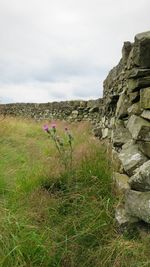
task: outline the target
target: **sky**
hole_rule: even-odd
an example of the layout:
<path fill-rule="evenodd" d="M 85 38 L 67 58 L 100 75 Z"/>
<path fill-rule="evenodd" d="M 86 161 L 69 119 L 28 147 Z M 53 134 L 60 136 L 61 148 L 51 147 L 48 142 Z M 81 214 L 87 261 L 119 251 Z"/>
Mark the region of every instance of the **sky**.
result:
<path fill-rule="evenodd" d="M 149 14 L 150 6 L 150 0 L 0 0 L 0 103 L 29 102 L 35 102 L 39 103 L 75 99 L 95 99 L 103 96 L 103 82 L 111 68 L 115 66 L 119 61 L 121 57 L 121 51 L 124 41 L 133 41 L 136 34 L 141 32 L 150 30 L 150 18 Z"/>

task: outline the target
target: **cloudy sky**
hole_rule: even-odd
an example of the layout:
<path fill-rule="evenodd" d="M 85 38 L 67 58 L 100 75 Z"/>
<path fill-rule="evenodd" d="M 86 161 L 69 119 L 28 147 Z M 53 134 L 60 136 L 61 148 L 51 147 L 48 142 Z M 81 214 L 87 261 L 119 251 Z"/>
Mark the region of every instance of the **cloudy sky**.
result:
<path fill-rule="evenodd" d="M 103 81 L 110 69 L 117 64 L 121 56 L 121 50 L 123 42 L 128 40 L 133 41 L 135 34 L 144 31 L 150 30 L 150 0 L 0 0 L 0 103 L 19 102 L 46 102 L 70 99 L 88 99 L 102 97 Z"/>

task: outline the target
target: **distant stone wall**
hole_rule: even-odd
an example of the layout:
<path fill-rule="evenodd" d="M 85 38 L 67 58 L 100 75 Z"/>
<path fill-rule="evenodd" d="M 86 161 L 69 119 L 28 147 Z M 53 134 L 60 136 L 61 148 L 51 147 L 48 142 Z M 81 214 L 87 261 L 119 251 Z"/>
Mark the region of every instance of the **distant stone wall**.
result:
<path fill-rule="evenodd" d="M 124 205 L 119 206 L 116 210 L 116 218 L 120 224 L 141 220 L 150 223 L 150 31 L 136 35 L 134 43 L 125 42 L 122 51 L 122 58 L 117 66 L 111 70 L 104 82 L 104 94 L 103 103 L 104 107 L 102 117 L 95 127 L 95 132 L 99 133 L 99 137 L 103 139 L 105 138 L 109 139 L 112 146 L 112 160 L 114 168 L 113 178 L 119 191 L 124 193 Z"/>
<path fill-rule="evenodd" d="M 100 118 L 102 111 L 102 99 L 96 99 L 98 100 L 80 101 L 68 101 L 56 102 L 40 104 L 29 103 L 25 103 L 7 104 L 0 105 L 0 113 L 1 115 L 10 116 L 19 116 L 27 118 L 32 118 L 36 120 L 51 119 L 62 119 L 71 121 L 92 120 L 96 122 L 100 120 Z"/>

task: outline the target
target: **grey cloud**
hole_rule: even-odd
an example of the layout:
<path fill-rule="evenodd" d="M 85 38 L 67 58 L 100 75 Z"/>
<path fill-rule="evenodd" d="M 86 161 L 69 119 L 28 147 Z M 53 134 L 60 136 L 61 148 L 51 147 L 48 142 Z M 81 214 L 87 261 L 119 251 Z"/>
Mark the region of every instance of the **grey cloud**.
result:
<path fill-rule="evenodd" d="M 68 80 L 68 77 L 71 81 L 73 78 L 74 77 L 85 77 L 90 75 L 92 78 L 93 74 L 95 76 L 99 76 L 102 74 L 106 73 L 108 71 L 105 69 L 100 68 L 102 67 L 95 66 L 89 62 L 80 62 L 82 61 L 77 62 L 71 61 L 73 62 L 65 60 L 67 59 L 60 60 L 58 59 L 53 62 L 53 65 L 42 70 L 38 71 L 33 75 L 35 80 L 46 82 L 66 81 Z"/>
<path fill-rule="evenodd" d="M 101 66 L 97 66 L 92 63 L 91 62 L 86 60 L 85 62 L 80 60 L 73 61 L 65 59 L 54 58 L 52 63 L 47 66 L 43 66 L 42 69 L 40 66 L 32 69 L 29 65 L 28 69 L 24 64 L 20 64 L 15 62 L 7 63 L 9 62 L 0 62 L 0 82 L 3 83 L 20 83 L 25 82 L 25 83 L 33 81 L 48 82 L 66 81 L 70 76 L 70 79 L 75 76 L 81 77 L 82 76 L 84 77 L 88 75 L 93 76 L 91 75 L 97 76 L 103 74 L 107 72 L 107 69 L 102 68 Z"/>

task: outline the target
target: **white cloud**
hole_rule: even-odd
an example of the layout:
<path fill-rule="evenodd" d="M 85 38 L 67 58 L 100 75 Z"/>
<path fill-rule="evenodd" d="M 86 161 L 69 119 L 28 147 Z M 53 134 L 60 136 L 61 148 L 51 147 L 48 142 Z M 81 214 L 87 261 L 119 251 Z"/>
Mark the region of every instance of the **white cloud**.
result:
<path fill-rule="evenodd" d="M 150 30 L 150 22 L 149 18 L 150 0 L 87 0 L 67 0 L 63 1 L 59 0 L 0 0 L 0 34 L 1 38 L 0 47 L 0 99 L 16 102 L 43 102 L 60 99 L 83 98 L 97 97 L 102 95 L 102 83 L 108 71 L 119 61 L 121 54 L 121 48 L 124 41 L 129 40 L 133 41 L 134 35 L 139 32 Z"/>

